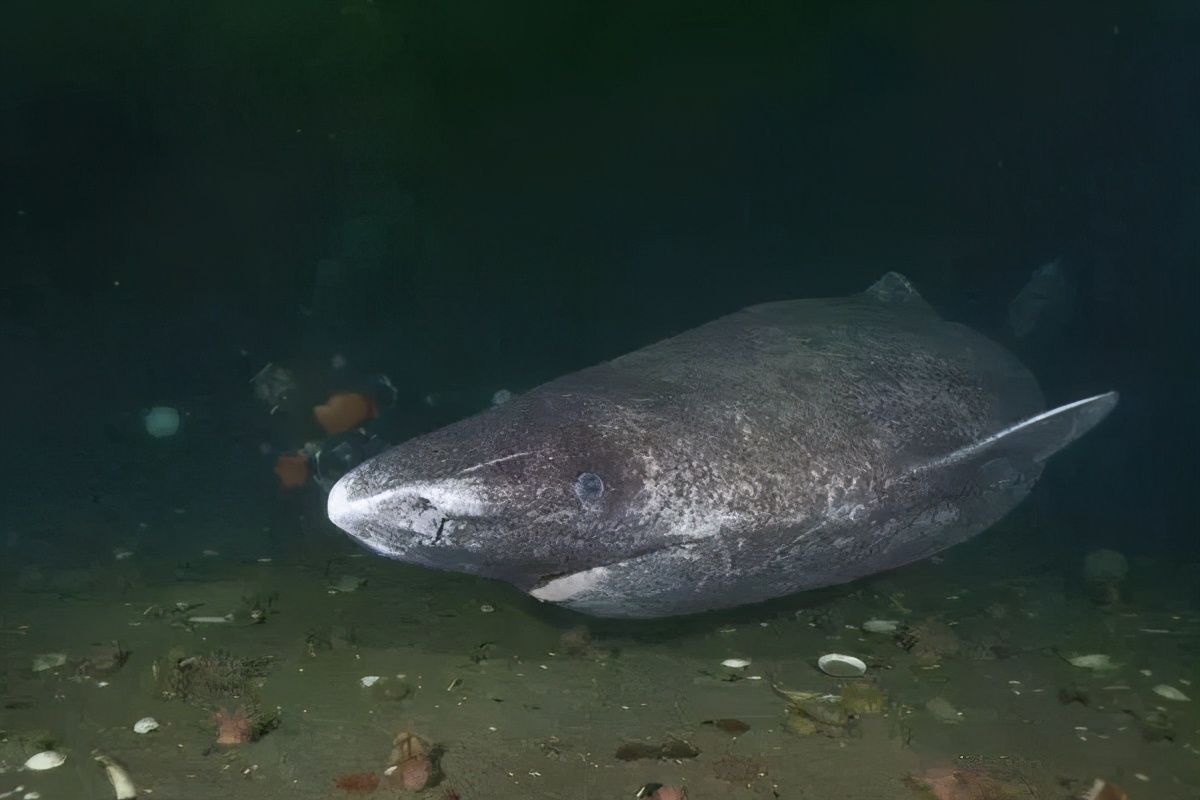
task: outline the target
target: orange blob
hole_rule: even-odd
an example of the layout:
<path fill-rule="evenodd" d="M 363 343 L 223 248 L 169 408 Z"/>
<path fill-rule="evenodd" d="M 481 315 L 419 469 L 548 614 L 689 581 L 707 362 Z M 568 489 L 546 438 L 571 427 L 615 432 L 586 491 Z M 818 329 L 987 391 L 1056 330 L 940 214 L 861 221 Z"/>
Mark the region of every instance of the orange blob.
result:
<path fill-rule="evenodd" d="M 314 407 L 313 412 L 316 420 L 327 435 L 336 435 L 356 428 L 379 415 L 374 401 L 362 393 L 339 393 L 330 397 L 325 404 Z"/>
<path fill-rule="evenodd" d="M 310 477 L 310 472 L 307 459 L 302 454 L 284 454 L 277 458 L 274 471 L 280 480 L 282 486 L 286 488 L 297 488 L 305 485 Z"/>

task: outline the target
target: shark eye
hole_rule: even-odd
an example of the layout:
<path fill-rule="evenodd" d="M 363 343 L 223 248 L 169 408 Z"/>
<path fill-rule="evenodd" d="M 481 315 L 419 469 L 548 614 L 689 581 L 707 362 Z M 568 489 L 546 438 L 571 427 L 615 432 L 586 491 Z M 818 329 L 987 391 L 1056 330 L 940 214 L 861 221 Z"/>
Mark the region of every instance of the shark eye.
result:
<path fill-rule="evenodd" d="M 604 490 L 604 482 L 598 475 L 589 472 L 580 473 L 576 478 L 575 485 L 575 492 L 579 499 L 586 502 L 598 500 L 603 494 Z"/>

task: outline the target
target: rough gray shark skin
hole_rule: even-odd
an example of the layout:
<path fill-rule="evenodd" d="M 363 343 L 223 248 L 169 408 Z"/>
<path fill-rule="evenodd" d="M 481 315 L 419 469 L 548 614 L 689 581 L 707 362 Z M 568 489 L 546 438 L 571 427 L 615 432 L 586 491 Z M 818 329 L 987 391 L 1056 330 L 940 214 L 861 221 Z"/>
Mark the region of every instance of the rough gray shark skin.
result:
<path fill-rule="evenodd" d="M 347 474 L 332 489 L 327 506 L 332 521 L 379 554 L 414 564 L 502 579 L 542 599 L 598 616 L 651 618 L 728 607 L 849 581 L 928 557 L 991 526 L 1029 494 L 1048 457 L 1092 428 L 1114 408 L 1118 396 L 1109 392 L 1046 412 L 1035 378 L 1006 350 L 968 328 L 940 319 L 903 277 L 891 272 L 862 294 L 844 298 L 789 301 L 754 306 L 606 363 L 556 379 L 502 405 L 391 449 Z"/>

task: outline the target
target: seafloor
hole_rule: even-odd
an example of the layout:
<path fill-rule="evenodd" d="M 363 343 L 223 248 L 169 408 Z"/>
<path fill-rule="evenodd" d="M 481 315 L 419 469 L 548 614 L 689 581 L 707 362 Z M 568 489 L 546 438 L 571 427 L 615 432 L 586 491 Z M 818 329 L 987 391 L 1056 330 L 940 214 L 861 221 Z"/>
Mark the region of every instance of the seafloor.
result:
<path fill-rule="evenodd" d="M 631 798 L 652 782 L 685 787 L 691 800 L 753 798 L 1002 800 L 1080 798 L 1101 780 L 1111 783 L 1109 799 L 1195 800 L 1200 794 L 1200 616 L 1197 567 L 1136 558 L 1107 606 L 1080 576 L 1083 554 L 1053 547 L 1053 527 L 1020 510 L 1000 527 L 935 559 L 864 583 L 734 612 L 651 622 L 592 621 L 539 604 L 500 584 L 406 567 L 359 552 L 320 520 L 318 505 L 286 505 L 267 524 L 238 508 L 255 494 L 206 466 L 188 466 L 180 451 L 154 457 L 176 467 L 105 477 L 110 486 L 130 482 L 124 505 L 85 487 L 67 494 L 71 464 L 51 491 L 9 495 L 0 583 L 0 797 L 103 798 L 115 796 L 96 754 L 125 766 L 143 798 L 454 798 L 492 800 Z M 416 735 L 437 764 L 432 786 L 410 793 L 387 785 L 394 739 L 405 731 Z M 257 740 L 219 747 L 212 715 L 223 708 L 261 722 Z M 869 665 L 866 678 L 849 682 L 821 674 L 815 660 L 828 652 L 856 655 Z M 67 755 L 61 767 L 42 771 L 20 769 L 28 757 L 47 748 Z M 1096 670 L 1070 664 L 1079 655 L 1108 655 L 1112 668 Z M 864 633 L 860 626 L 870 619 L 898 621 L 896 633 Z M 132 726 L 152 716 L 159 728 L 141 735 Z M 1164 685 L 1189 698 L 1172 700 L 1154 692 Z M 373 793 L 345 788 L 379 778 Z M 226 617 L 229 621 L 193 624 L 189 617 Z M 749 660 L 745 669 L 721 665 L 732 658 Z"/>

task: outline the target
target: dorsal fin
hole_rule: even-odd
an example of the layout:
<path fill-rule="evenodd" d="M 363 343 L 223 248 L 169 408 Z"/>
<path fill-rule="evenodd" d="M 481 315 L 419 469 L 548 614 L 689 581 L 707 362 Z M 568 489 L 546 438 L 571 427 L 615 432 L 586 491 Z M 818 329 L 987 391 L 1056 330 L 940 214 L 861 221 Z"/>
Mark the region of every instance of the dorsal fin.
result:
<path fill-rule="evenodd" d="M 972 461 L 983 467 L 1001 459 L 1013 464 L 1042 462 L 1086 433 L 1106 417 L 1118 403 L 1117 392 L 1108 392 L 1045 411 L 1008 427 L 979 441 L 973 442 L 948 454 L 923 463 L 915 468 L 914 473 L 947 467 L 961 467 Z"/>
<path fill-rule="evenodd" d="M 887 304 L 935 313 L 931 306 L 923 299 L 906 277 L 894 271 L 885 274 L 867 289 L 864 294 L 879 302 Z"/>

